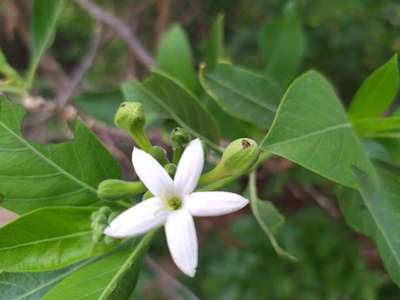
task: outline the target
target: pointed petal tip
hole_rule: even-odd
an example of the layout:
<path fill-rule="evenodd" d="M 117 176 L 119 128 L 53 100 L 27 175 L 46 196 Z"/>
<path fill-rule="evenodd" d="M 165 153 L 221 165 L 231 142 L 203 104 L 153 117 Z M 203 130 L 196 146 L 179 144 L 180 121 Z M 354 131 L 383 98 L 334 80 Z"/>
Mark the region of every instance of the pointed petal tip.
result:
<path fill-rule="evenodd" d="M 196 268 L 191 269 L 189 270 L 190 269 L 185 270 L 181 269 L 182 272 L 186 275 L 192 278 L 195 277 L 196 272 Z"/>

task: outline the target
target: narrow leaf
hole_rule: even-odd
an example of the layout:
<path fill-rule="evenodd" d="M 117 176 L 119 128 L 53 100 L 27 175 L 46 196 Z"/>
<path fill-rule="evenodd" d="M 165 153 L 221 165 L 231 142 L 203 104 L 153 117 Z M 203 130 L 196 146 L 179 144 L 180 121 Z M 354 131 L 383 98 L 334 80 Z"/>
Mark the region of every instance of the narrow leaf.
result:
<path fill-rule="evenodd" d="M 278 105 L 283 93 L 277 84 L 271 79 L 227 63 L 219 62 L 212 71 L 208 72 L 202 68 L 200 75 L 200 81 L 207 94 L 213 98 L 227 113 L 235 117 L 253 124 L 262 129 L 267 129 L 272 122 L 274 116 Z"/>
<path fill-rule="evenodd" d="M 210 31 L 208 39 L 205 46 L 204 55 L 204 59 L 207 70 L 212 70 L 217 64 L 219 60 L 223 59 L 225 54 L 224 43 L 224 15 L 220 14 L 215 20 Z"/>
<path fill-rule="evenodd" d="M 285 8 L 283 17 L 273 22 L 266 24 L 260 34 L 260 44 L 265 61 L 266 67 L 266 73 L 279 82 L 283 88 L 287 86 L 296 74 L 300 66 L 305 50 L 305 38 L 301 26 L 300 20 L 296 12 L 294 3 L 290 2 Z"/>
<path fill-rule="evenodd" d="M 51 43 L 55 33 L 57 20 L 61 10 L 62 6 L 62 0 L 35 0 L 33 4 L 33 14 L 31 27 L 32 31 L 32 41 L 31 60 L 28 72 L 28 81 L 31 85 L 35 73 L 41 59 L 44 53 Z"/>
<path fill-rule="evenodd" d="M 371 138 L 378 137 L 400 137 L 400 116 L 391 116 L 393 117 L 379 118 L 369 118 L 353 121 L 353 125 L 355 129 L 360 136 Z"/>
<path fill-rule="evenodd" d="M 288 89 L 282 100 L 272 125 L 261 148 L 286 158 L 320 175 L 346 186 L 356 186 L 351 170 L 351 166 L 356 166 L 365 171 L 375 180 L 377 180 L 375 170 L 365 153 L 351 125 L 347 119 L 346 114 L 330 83 L 321 75 L 314 71 L 310 71 L 297 78 Z"/>
<path fill-rule="evenodd" d="M 277 254 L 290 260 L 296 261 L 296 258 L 283 249 L 278 243 L 274 235 L 279 228 L 284 222 L 284 216 L 280 214 L 278 210 L 274 206 L 271 202 L 259 199 L 257 195 L 256 178 L 255 171 L 250 174 L 249 186 L 250 196 L 250 203 L 253 214 L 260 226 L 267 236 Z"/>
<path fill-rule="evenodd" d="M 191 47 L 185 32 L 179 25 L 173 25 L 164 35 L 157 52 L 157 67 L 161 70 L 175 78 L 183 84 L 187 88 L 196 94 L 199 92 L 199 85 L 194 67 L 193 66 L 194 62 Z"/>
<path fill-rule="evenodd" d="M 79 270 L 59 283 L 56 287 L 46 294 L 43 300 L 55 300 L 84 299 L 88 300 L 123 299 L 128 299 L 134 290 L 143 261 L 144 256 L 146 253 L 153 233 L 149 233 L 142 240 L 133 251 L 131 247 L 105 257 Z"/>
<path fill-rule="evenodd" d="M 25 112 L 22 108 L 0 96 L 0 193 L 4 196 L 1 205 L 11 210 L 22 213 L 44 206 L 75 205 L 86 206 L 100 203 L 96 191 L 98 183 L 107 178 L 120 178 L 120 171 L 116 161 L 92 133 L 82 122 L 78 120 L 75 127 L 75 139 L 70 142 L 58 144 L 44 145 L 28 141 L 22 135 L 20 129 Z"/>
<path fill-rule="evenodd" d="M 143 103 L 146 112 L 155 111 L 176 121 L 181 126 L 185 128 L 194 135 L 199 137 L 213 147 L 218 149 L 219 135 L 219 131 L 215 119 L 204 107 L 197 97 L 179 83 L 167 75 L 157 70 L 147 79 L 141 84 L 137 82 L 127 83 L 123 85 L 123 91 L 126 99 L 132 101 L 138 101 Z"/>
<path fill-rule="evenodd" d="M 351 120 L 355 120 L 363 118 L 373 118 L 381 116 L 390 106 L 394 100 L 398 90 L 400 81 L 399 74 L 397 53 L 385 64 L 376 70 L 366 79 L 358 90 L 351 103 L 349 114 Z"/>
<path fill-rule="evenodd" d="M 33 272 L 48 271 L 62 268 L 82 260 L 105 253 L 115 247 L 116 243 L 108 245 L 103 242 L 94 243 L 92 239 L 91 216 L 96 208 L 63 207 L 56 208 L 44 208 L 33 211 L 0 228 L 0 269 L 9 272 Z"/>

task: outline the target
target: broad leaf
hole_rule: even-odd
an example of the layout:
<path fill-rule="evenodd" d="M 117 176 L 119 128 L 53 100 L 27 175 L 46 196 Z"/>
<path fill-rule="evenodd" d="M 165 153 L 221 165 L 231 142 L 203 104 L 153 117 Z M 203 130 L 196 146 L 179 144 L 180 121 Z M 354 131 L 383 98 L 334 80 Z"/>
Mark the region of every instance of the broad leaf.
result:
<path fill-rule="evenodd" d="M 197 97 L 178 82 L 167 75 L 158 71 L 154 71 L 151 76 L 142 83 L 137 82 L 127 83 L 123 85 L 123 90 L 125 98 L 130 101 L 138 101 L 143 103 L 146 112 L 155 111 L 176 121 L 181 126 L 185 128 L 194 135 L 200 137 L 214 148 L 218 148 L 219 136 L 219 131 L 215 119 L 204 107 Z"/>
<path fill-rule="evenodd" d="M 28 141 L 22 135 L 20 129 L 25 112 L 22 108 L 0 96 L 0 192 L 3 196 L 2 206 L 19 213 L 23 213 L 44 206 L 75 205 L 86 206 L 99 203 L 96 191 L 98 183 L 107 178 L 117 178 L 121 177 L 119 168 L 115 160 L 94 135 L 81 121 L 77 120 L 75 128 L 75 139 L 70 142 L 59 144 L 44 145 Z"/>
<path fill-rule="evenodd" d="M 377 180 L 374 168 L 365 153 L 351 125 L 347 119 L 346 114 L 331 84 L 321 75 L 314 71 L 309 71 L 294 81 L 287 91 L 282 100 L 272 125 L 262 145 L 263 149 L 284 157 L 320 175 L 346 186 L 356 186 L 351 170 L 353 165 L 365 171 L 372 176 L 373 180 Z"/>
<path fill-rule="evenodd" d="M 129 248 L 107 256 L 83 268 L 66 278 L 53 289 L 44 296 L 43 300 L 57 300 L 82 299 L 90 300 L 121 299 L 128 299 L 134 290 L 143 261 L 144 255 L 146 254 L 153 232 L 145 236 L 135 249 Z"/>
<path fill-rule="evenodd" d="M 0 300 L 41 300 L 43 295 L 63 279 L 91 261 L 89 260 L 82 263 L 63 269 L 54 271 L 35 273 L 18 273 L 0 272 Z"/>
<path fill-rule="evenodd" d="M 210 31 L 208 39 L 206 43 L 204 53 L 204 57 L 205 63 L 207 70 L 211 70 L 217 65 L 218 61 L 224 58 L 224 51 L 225 53 L 224 44 L 224 15 L 219 15 L 214 22 Z"/>
<path fill-rule="evenodd" d="M 74 98 L 74 102 L 78 105 L 81 110 L 97 119 L 106 123 L 109 125 L 114 125 L 114 115 L 118 108 L 120 103 L 124 100 L 123 96 L 120 90 L 112 90 L 114 91 L 95 92 L 91 92 L 83 93 L 78 96 Z"/>
<path fill-rule="evenodd" d="M 180 25 L 173 25 L 164 35 L 157 52 L 157 67 L 161 70 L 180 81 L 184 86 L 196 94 L 199 92 L 199 84 L 197 80 L 197 76 L 193 66 L 194 62 L 191 47 L 187 37 Z"/>
<path fill-rule="evenodd" d="M 203 69 L 200 73 L 200 80 L 204 89 L 227 113 L 242 120 L 252 123 L 261 129 L 266 129 L 271 124 L 278 105 L 283 93 L 277 84 L 271 79 L 227 63 L 219 62 L 212 71 L 208 72 Z"/>
<path fill-rule="evenodd" d="M 44 208 L 33 211 L 0 228 L 0 269 L 9 272 L 36 272 L 53 270 L 62 268 L 82 260 L 105 253 L 115 247 L 117 243 L 107 244 L 102 241 L 95 243 L 92 239 L 91 216 L 96 208 L 62 207 L 55 208 Z"/>
<path fill-rule="evenodd" d="M 400 230 L 400 183 L 399 179 L 400 173 L 399 169 L 382 164 L 379 164 L 377 168 L 380 179 L 380 184 L 378 188 L 366 174 L 358 169 L 354 169 L 354 173 L 358 181 L 361 195 L 358 193 L 349 191 L 339 194 L 341 208 L 344 213 L 347 222 L 355 229 L 374 239 L 379 249 L 380 255 L 388 272 L 394 281 L 400 286 L 400 240 L 397 235 Z"/>
<path fill-rule="evenodd" d="M 249 186 L 250 198 L 250 203 L 252 212 L 258 223 L 270 241 L 274 249 L 278 255 L 287 258 L 291 260 L 295 260 L 297 259 L 284 250 L 278 243 L 274 235 L 284 222 L 284 216 L 280 214 L 278 210 L 274 206 L 271 202 L 259 199 L 257 195 L 256 180 L 256 176 L 254 172 L 250 174 Z"/>
<path fill-rule="evenodd" d="M 375 71 L 366 79 L 358 90 L 352 101 L 349 111 L 350 119 L 355 120 L 363 118 L 373 118 L 381 116 L 390 106 L 395 98 L 399 87 L 400 80 L 399 75 L 397 55 L 394 55 L 388 62 Z"/>
<path fill-rule="evenodd" d="M 41 59 L 44 53 L 51 43 L 55 33 L 57 20 L 61 10 L 62 6 L 62 0 L 34 0 L 33 7 L 33 14 L 31 27 L 32 31 L 32 39 L 31 60 L 28 72 L 28 81 L 31 85 L 35 73 Z"/>
<path fill-rule="evenodd" d="M 265 61 L 266 67 L 266 73 L 279 82 L 283 87 L 287 86 L 296 74 L 300 66 L 305 50 L 305 38 L 301 28 L 300 20 L 297 14 L 293 3 L 291 1 L 285 8 L 283 17 L 271 23 L 266 24 L 260 34 L 260 44 Z"/>

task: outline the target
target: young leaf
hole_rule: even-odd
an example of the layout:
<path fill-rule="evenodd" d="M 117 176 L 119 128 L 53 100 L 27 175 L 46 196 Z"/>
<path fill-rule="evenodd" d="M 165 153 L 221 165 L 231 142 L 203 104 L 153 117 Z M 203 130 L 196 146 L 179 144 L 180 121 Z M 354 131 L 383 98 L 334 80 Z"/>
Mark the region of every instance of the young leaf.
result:
<path fill-rule="evenodd" d="M 152 111 L 156 111 L 162 115 L 173 119 L 181 126 L 185 128 L 195 136 L 202 138 L 207 143 L 215 148 L 219 148 L 217 144 L 219 141 L 219 131 L 215 119 L 203 106 L 197 97 L 179 83 L 167 75 L 159 71 L 154 71 L 152 75 L 141 84 L 137 82 L 127 83 L 123 85 L 123 92 L 126 99 L 132 101 L 138 101 L 143 103 L 146 112 Z"/>
<path fill-rule="evenodd" d="M 208 70 L 212 70 L 217 65 L 218 61 L 224 58 L 224 15 L 221 14 L 216 18 L 210 31 L 208 39 L 206 43 L 204 52 L 205 68 Z"/>
<path fill-rule="evenodd" d="M 109 245 L 103 242 L 94 243 L 92 239 L 91 215 L 97 208 L 63 207 L 56 207 L 54 208 L 44 208 L 33 211 L 0 228 L 0 269 L 9 272 L 38 272 L 59 269 L 88 258 L 100 255 L 109 251 L 117 245 L 117 243 L 113 243 Z"/>
<path fill-rule="evenodd" d="M 257 193 L 256 180 L 256 176 L 253 171 L 250 175 L 249 185 L 250 197 L 250 203 L 253 214 L 260 226 L 267 236 L 271 243 L 274 249 L 278 255 L 289 259 L 295 262 L 296 258 L 283 249 L 278 243 L 274 235 L 274 234 L 282 225 L 284 221 L 284 218 L 274 206 L 271 202 L 262 200 L 258 198 Z"/>
<path fill-rule="evenodd" d="M 164 36 L 158 49 L 157 56 L 157 67 L 161 70 L 180 81 L 183 85 L 191 91 L 196 94 L 199 92 L 199 85 L 193 64 L 194 62 L 191 47 L 187 37 L 180 25 L 173 25 Z"/>
<path fill-rule="evenodd" d="M 396 53 L 388 62 L 375 71 L 366 79 L 358 90 L 351 103 L 349 111 L 349 116 L 351 120 L 355 120 L 365 118 L 373 118 L 381 116 L 390 106 L 396 95 L 399 87 L 400 77 L 399 79 L 398 60 Z"/>
<path fill-rule="evenodd" d="M 35 0 L 33 4 L 33 14 L 31 27 L 32 29 L 32 41 L 31 60 L 28 72 L 28 76 L 27 79 L 30 85 L 31 85 L 37 68 L 42 57 L 44 53 L 51 43 L 55 33 L 57 20 L 61 10 L 62 6 L 62 0 Z"/>
<path fill-rule="evenodd" d="M 18 273 L 0 272 L 0 300 L 41 300 L 43 295 L 63 279 L 90 262 L 92 260 L 88 260 L 84 262 L 64 269 L 46 272 L 26 273 Z"/>
<path fill-rule="evenodd" d="M 119 168 L 115 160 L 94 135 L 82 122 L 78 120 L 75 127 L 75 139 L 70 142 L 60 144 L 44 145 L 27 141 L 22 135 L 20 129 L 22 120 L 25 113 L 24 109 L 0 96 L 0 192 L 3 196 L 2 206 L 18 213 L 22 213 L 45 206 L 75 205 L 86 206 L 100 203 L 96 191 L 98 183 L 107 178 L 117 178 L 121 176 Z"/>
<path fill-rule="evenodd" d="M 354 165 L 367 172 L 375 181 L 377 178 L 374 168 L 365 153 L 351 125 L 348 121 L 344 110 L 330 83 L 321 75 L 314 71 L 309 71 L 294 81 L 288 89 L 281 102 L 272 125 L 262 145 L 263 149 L 293 161 L 318 174 L 346 186 L 354 187 L 355 183 L 350 167 Z"/>
<path fill-rule="evenodd" d="M 356 168 L 353 171 L 358 182 L 361 196 L 353 194 L 351 198 L 343 197 L 347 194 L 342 194 L 340 201 L 341 207 L 343 211 L 347 222 L 355 229 L 369 236 L 375 240 L 386 268 L 393 280 L 400 286 L 400 241 L 398 237 L 398 233 L 400 229 L 400 195 L 400 183 L 398 179 L 400 174 L 400 170 L 380 163 L 377 168 L 380 179 L 380 184 L 378 188 L 366 173 Z"/>
<path fill-rule="evenodd" d="M 277 84 L 271 79 L 241 68 L 225 63 L 219 62 L 212 71 L 201 70 L 199 75 L 201 84 L 208 94 L 211 97 L 229 114 L 235 117 L 253 124 L 262 129 L 267 129 L 272 122 L 278 105 L 283 93 Z"/>
<path fill-rule="evenodd" d="M 135 287 L 143 261 L 144 256 L 150 244 L 150 241 L 154 232 L 151 232 L 145 236 L 133 251 L 129 248 L 107 256 L 79 270 L 63 280 L 53 289 L 46 294 L 43 300 L 66 300 L 79 298 L 89 300 L 128 299 Z"/>
<path fill-rule="evenodd" d="M 296 74 L 300 66 L 305 50 L 305 38 L 301 28 L 301 24 L 296 12 L 294 3 L 290 2 L 285 8 L 283 17 L 271 23 L 266 24 L 260 34 L 260 44 L 266 65 L 266 73 L 279 82 L 283 88 L 287 86 Z"/>
<path fill-rule="evenodd" d="M 390 116 L 392 117 L 380 118 L 369 118 L 353 121 L 353 126 L 359 135 L 363 137 L 373 138 L 378 137 L 400 137 L 400 116 Z"/>

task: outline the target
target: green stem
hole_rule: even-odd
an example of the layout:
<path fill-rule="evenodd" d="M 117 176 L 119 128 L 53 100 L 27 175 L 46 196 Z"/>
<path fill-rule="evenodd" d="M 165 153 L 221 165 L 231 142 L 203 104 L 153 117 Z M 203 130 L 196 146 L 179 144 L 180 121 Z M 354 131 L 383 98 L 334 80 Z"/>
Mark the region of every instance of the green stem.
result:
<path fill-rule="evenodd" d="M 146 134 L 142 131 L 138 131 L 134 133 L 131 133 L 131 135 L 136 144 L 143 150 L 149 153 L 150 153 L 151 150 L 153 146 L 152 145 L 149 139 Z"/>

